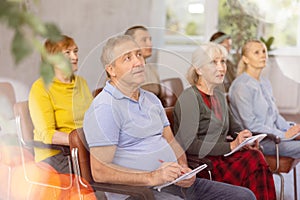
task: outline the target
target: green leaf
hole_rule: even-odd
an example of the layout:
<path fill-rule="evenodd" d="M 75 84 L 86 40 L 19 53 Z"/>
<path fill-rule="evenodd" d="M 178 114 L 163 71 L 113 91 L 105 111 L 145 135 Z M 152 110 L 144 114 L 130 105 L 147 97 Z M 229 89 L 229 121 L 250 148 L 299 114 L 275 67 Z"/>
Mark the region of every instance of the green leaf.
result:
<path fill-rule="evenodd" d="M 265 39 L 262 37 L 260 37 L 260 40 L 264 43 L 266 43 Z"/>
<path fill-rule="evenodd" d="M 267 40 L 266 44 L 267 43 L 270 47 L 273 43 L 275 38 L 272 36 Z"/>
<path fill-rule="evenodd" d="M 65 76 L 69 77 L 73 74 L 72 69 L 71 63 L 70 62 L 63 54 L 59 53 L 58 54 L 52 55 L 48 55 L 46 56 L 46 60 L 53 66 L 57 67 L 59 69 L 63 72 Z"/>
<path fill-rule="evenodd" d="M 47 30 L 45 35 L 43 36 L 47 38 L 48 38 L 53 41 L 58 41 L 62 39 L 61 32 L 57 26 L 55 24 L 51 23 L 45 23 L 46 30 Z"/>
<path fill-rule="evenodd" d="M 40 72 L 42 79 L 43 77 L 44 82 L 47 86 L 51 83 L 54 76 L 54 71 L 52 65 L 50 63 L 46 62 L 43 60 L 40 65 Z"/>
<path fill-rule="evenodd" d="M 19 64 L 23 59 L 31 54 L 33 50 L 31 45 L 22 34 L 18 31 L 16 31 L 16 32 L 13 39 L 12 44 L 11 50 L 15 60 L 16 64 Z"/>
<path fill-rule="evenodd" d="M 45 35 L 47 31 L 46 27 L 45 26 L 41 20 L 35 16 L 31 14 L 27 13 L 24 13 L 24 19 L 32 29 L 35 33 L 42 35 Z"/>
<path fill-rule="evenodd" d="M 7 21 L 7 25 L 12 28 L 17 29 L 23 25 L 24 23 L 24 18 L 23 13 L 19 11 L 18 4 L 14 3 L 10 3 L 6 9 L 2 11 L 5 13 L 2 13 Z"/>

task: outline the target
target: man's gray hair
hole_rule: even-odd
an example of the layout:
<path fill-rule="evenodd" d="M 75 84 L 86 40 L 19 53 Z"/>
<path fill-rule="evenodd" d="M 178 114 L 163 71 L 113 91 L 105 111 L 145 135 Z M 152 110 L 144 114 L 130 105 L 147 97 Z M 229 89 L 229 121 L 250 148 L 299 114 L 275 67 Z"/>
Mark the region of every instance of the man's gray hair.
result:
<path fill-rule="evenodd" d="M 109 39 L 108 40 L 102 50 L 101 58 L 101 62 L 102 62 L 104 68 L 108 65 L 112 64 L 117 57 L 121 55 L 115 55 L 115 53 L 114 51 L 116 46 L 118 46 L 118 45 L 128 41 L 133 41 L 135 44 L 135 42 L 131 36 L 125 35 L 120 35 L 113 37 Z"/>
<path fill-rule="evenodd" d="M 145 27 L 141 25 L 135 25 L 137 26 L 133 26 L 129 28 L 125 31 L 124 35 L 129 35 L 133 37 L 134 39 L 135 32 L 138 30 L 148 31 L 149 30 Z"/>

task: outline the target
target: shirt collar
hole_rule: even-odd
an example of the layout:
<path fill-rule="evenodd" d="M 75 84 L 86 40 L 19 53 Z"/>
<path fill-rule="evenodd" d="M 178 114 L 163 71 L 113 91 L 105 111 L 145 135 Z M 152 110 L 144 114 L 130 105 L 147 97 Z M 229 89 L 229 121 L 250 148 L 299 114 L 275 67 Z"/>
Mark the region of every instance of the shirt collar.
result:
<path fill-rule="evenodd" d="M 127 96 L 123 94 L 120 90 L 113 86 L 110 82 L 110 80 L 109 80 L 107 81 L 106 82 L 106 87 L 105 85 L 104 90 L 110 93 L 114 98 L 119 99 L 126 98 L 132 100 L 130 101 L 135 101 L 133 100 Z M 144 90 L 140 88 L 139 89 L 139 94 L 140 92 L 139 101 L 144 99 L 145 94 L 145 90 Z"/>

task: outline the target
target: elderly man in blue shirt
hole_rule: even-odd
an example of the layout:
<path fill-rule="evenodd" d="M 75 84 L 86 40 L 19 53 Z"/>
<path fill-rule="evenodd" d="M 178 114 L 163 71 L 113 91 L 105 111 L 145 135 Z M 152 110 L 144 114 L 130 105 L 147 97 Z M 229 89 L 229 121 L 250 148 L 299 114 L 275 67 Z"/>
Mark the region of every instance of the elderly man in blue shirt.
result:
<path fill-rule="evenodd" d="M 153 94 L 138 87 L 144 82 L 144 67 L 145 63 L 140 48 L 134 40 L 129 36 L 124 35 L 114 37 L 108 40 L 103 49 L 101 59 L 107 73 L 108 80 L 103 90 L 93 101 L 85 115 L 83 127 L 90 150 L 91 156 L 91 167 L 94 180 L 100 182 L 141 186 L 147 186 L 151 187 L 163 184 L 174 180 L 184 173 L 191 171 L 187 164 L 185 153 L 175 139 L 172 132 L 163 107 L 158 98 Z M 203 179 L 199 179 L 194 176 L 165 188 L 160 192 L 153 190 L 155 199 L 255 199 L 254 194 L 249 190 L 245 188 Z M 124 199 L 128 197 L 109 193 L 111 194 L 107 194 L 108 199 Z"/>

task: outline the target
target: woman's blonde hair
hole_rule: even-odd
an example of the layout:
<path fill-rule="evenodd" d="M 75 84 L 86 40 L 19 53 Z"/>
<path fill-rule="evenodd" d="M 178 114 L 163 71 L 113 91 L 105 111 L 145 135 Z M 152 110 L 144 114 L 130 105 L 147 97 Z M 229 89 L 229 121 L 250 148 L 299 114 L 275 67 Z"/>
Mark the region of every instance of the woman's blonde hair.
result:
<path fill-rule="evenodd" d="M 261 44 L 265 46 L 265 44 L 259 40 L 255 39 L 253 39 L 248 41 L 247 41 L 242 48 L 241 55 L 241 57 L 238 63 L 237 70 L 237 75 L 239 75 L 246 71 L 247 68 L 247 64 L 244 62 L 243 57 L 243 56 L 247 56 L 251 48 L 251 46 L 253 43 L 257 43 Z M 267 52 L 267 49 L 266 50 Z"/>
<path fill-rule="evenodd" d="M 199 68 L 202 67 L 207 64 L 214 60 L 214 59 L 217 55 L 221 55 L 225 57 L 227 57 L 228 53 L 226 49 L 221 45 L 216 43 L 210 42 L 208 43 L 200 45 L 194 52 L 193 51 L 191 65 L 187 72 L 187 79 L 191 85 L 196 85 L 200 77 L 199 74 L 195 71 Z"/>

